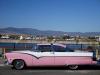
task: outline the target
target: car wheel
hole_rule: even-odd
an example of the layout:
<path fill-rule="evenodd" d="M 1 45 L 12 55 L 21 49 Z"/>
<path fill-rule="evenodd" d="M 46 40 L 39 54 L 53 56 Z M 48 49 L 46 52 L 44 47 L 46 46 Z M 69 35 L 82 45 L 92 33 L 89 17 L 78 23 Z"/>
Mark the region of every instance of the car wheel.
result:
<path fill-rule="evenodd" d="M 20 70 L 24 68 L 25 66 L 25 62 L 22 60 L 15 60 L 13 63 L 13 68 L 18 69 L 16 70 Z"/>
<path fill-rule="evenodd" d="M 70 67 L 68 68 L 74 70 L 78 68 L 78 65 L 71 65 L 67 66 Z"/>

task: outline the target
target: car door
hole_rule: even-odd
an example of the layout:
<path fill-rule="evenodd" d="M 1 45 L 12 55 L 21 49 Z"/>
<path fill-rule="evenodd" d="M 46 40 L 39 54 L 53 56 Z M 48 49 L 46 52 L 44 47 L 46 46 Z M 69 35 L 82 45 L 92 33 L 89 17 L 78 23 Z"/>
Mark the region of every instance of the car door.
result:
<path fill-rule="evenodd" d="M 65 65 L 66 58 L 65 54 L 65 50 L 66 51 L 64 47 L 56 45 L 54 45 L 55 57 L 55 65 Z"/>
<path fill-rule="evenodd" d="M 54 53 L 52 49 L 52 46 L 50 45 L 40 45 L 39 44 L 38 49 L 40 52 L 38 52 L 38 65 L 41 65 L 39 66 L 44 65 L 46 66 L 47 64 L 49 66 L 50 65 L 54 65 Z"/>

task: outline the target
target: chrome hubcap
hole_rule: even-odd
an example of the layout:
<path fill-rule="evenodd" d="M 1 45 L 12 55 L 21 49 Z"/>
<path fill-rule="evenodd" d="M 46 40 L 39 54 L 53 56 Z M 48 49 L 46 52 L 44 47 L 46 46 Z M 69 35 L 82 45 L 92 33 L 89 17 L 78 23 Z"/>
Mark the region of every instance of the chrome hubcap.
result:
<path fill-rule="evenodd" d="M 24 66 L 24 62 L 20 60 L 15 61 L 15 64 L 14 65 L 16 69 L 22 69 Z"/>

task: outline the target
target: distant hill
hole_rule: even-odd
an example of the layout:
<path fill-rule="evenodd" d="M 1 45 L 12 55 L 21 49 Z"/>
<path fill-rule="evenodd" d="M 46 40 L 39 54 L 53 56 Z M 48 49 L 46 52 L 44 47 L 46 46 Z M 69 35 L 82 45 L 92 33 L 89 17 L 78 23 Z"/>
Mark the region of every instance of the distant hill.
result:
<path fill-rule="evenodd" d="M 78 32 L 69 32 L 57 31 L 47 30 L 45 31 L 36 29 L 28 28 L 19 28 L 9 27 L 7 28 L 2 28 L 0 29 L 0 33 L 13 34 L 11 33 L 16 34 L 30 34 L 35 36 L 39 35 L 46 36 L 52 36 L 50 35 L 56 36 L 60 36 L 66 34 L 72 36 L 78 36 L 76 35 L 85 36 L 99 36 L 100 34 L 100 32 L 84 32 L 86 33 Z"/>

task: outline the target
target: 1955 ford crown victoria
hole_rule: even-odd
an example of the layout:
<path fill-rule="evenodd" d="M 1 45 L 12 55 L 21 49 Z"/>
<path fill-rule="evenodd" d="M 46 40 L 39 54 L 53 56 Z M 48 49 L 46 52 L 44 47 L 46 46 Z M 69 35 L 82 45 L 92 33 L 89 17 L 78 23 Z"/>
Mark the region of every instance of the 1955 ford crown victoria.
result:
<path fill-rule="evenodd" d="M 5 54 L 7 61 L 8 64 L 13 65 L 13 69 L 14 68 L 19 70 L 22 69 L 27 66 L 27 67 L 34 66 L 67 66 L 71 69 L 77 69 L 79 64 L 80 65 L 93 64 L 97 62 L 93 61 L 93 52 L 91 52 L 77 51 L 77 52 L 73 50 L 68 48 L 64 45 L 60 44 L 38 44 L 31 49 L 33 50 L 21 51 L 13 51 Z"/>

